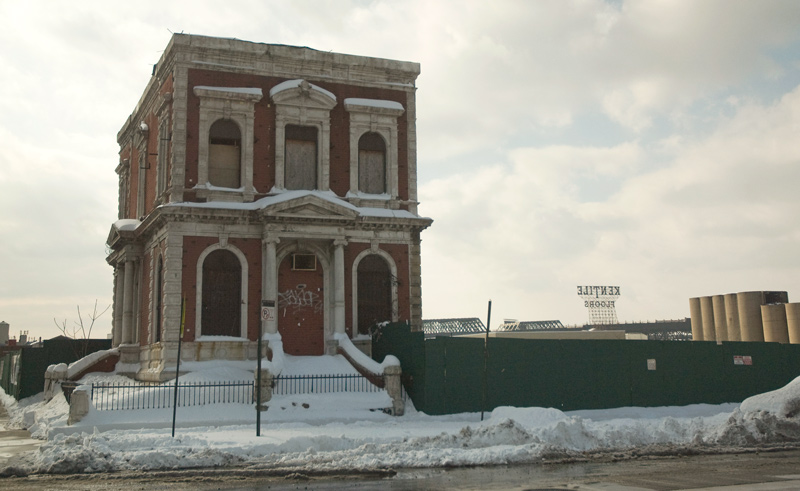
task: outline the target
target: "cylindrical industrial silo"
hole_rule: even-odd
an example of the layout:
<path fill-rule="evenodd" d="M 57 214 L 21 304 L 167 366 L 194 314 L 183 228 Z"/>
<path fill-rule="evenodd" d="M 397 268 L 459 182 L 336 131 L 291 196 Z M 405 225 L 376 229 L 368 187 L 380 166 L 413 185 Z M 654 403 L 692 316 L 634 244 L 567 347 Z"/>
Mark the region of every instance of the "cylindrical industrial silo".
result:
<path fill-rule="evenodd" d="M 704 341 L 703 328 L 703 324 L 700 299 L 699 297 L 689 299 L 691 321 L 692 337 L 693 341 Z"/>
<path fill-rule="evenodd" d="M 766 342 L 789 343 L 789 338 L 785 304 L 769 304 L 761 306 L 764 336 Z"/>
<path fill-rule="evenodd" d="M 788 332 L 789 338 L 789 342 L 793 344 L 800 344 L 800 303 L 787 303 L 785 304 Z"/>
<path fill-rule="evenodd" d="M 712 296 L 700 297 L 701 309 L 701 314 L 703 325 L 703 339 L 706 341 L 716 341 L 716 337 Z"/>
<path fill-rule="evenodd" d="M 725 310 L 724 295 L 714 295 L 712 298 L 712 303 L 714 318 L 715 331 L 716 341 L 727 341 L 728 337 L 727 318 Z"/>
<path fill-rule="evenodd" d="M 728 335 L 728 341 L 741 341 L 741 332 L 740 328 L 737 295 L 735 294 L 724 294 L 725 304 L 725 309 L 727 321 Z"/>
<path fill-rule="evenodd" d="M 741 337 L 741 341 L 752 342 L 764 342 L 764 336 L 761 312 L 761 306 L 763 302 L 763 294 L 759 291 L 754 292 L 741 292 L 737 294 L 737 299 Z"/>

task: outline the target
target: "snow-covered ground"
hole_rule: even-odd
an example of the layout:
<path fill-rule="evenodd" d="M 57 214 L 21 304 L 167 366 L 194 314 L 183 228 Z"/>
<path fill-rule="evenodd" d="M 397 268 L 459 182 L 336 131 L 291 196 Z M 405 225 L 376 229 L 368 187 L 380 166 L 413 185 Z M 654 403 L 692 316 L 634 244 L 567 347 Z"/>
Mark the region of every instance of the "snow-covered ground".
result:
<path fill-rule="evenodd" d="M 409 400 L 405 416 L 395 418 L 375 409 L 390 405 L 386 393 L 331 394 L 275 396 L 262 416 L 261 436 L 256 436 L 254 406 L 240 403 L 178 408 L 176 436 L 171 437 L 172 409 L 125 411 L 100 411 L 92 409 L 80 424 L 66 426 L 68 405 L 61 394 L 46 403 L 35 397 L 18 403 L 0 391 L 0 399 L 11 413 L 9 426 L 29 428 L 35 438 L 46 440 L 38 450 L 11 464 L 22 472 L 89 472 L 245 465 L 258 468 L 280 468 L 306 471 L 357 471 L 390 468 L 482 465 L 536 462 L 547 459 L 579 457 L 593 452 L 651 453 L 664 454 L 759 446 L 794 446 L 800 442 L 800 377 L 782 389 L 747 399 L 741 404 L 599 410 L 564 412 L 550 408 L 496 408 L 481 422 L 479 413 L 431 416 L 415 411 Z M 239 367 L 206 366 L 181 379 L 188 380 L 219 381 L 252 379 L 252 372 Z M 316 369 L 351 374 L 352 368 L 340 357 L 318 357 Z M 287 358 L 283 374 L 313 373 L 307 360 Z M 82 382 L 127 380 L 116 374 L 91 374 Z"/>

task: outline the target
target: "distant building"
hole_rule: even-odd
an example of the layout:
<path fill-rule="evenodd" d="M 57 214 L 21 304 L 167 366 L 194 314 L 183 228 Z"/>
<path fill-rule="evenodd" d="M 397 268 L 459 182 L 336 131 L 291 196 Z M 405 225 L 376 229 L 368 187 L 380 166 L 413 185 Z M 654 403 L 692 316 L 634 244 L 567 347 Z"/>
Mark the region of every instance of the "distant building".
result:
<path fill-rule="evenodd" d="M 380 321 L 408 321 L 414 330 L 422 330 L 420 234 L 432 221 L 417 214 L 416 109 L 415 84 L 420 64 L 318 51 L 312 49 L 175 33 L 161 57 L 140 100 L 118 134 L 119 218 L 110 228 L 108 262 L 114 269 L 113 345 L 121 347 L 123 366 L 134 367 L 138 379 L 163 380 L 177 359 L 177 341 L 183 331 L 183 357 L 189 360 L 255 359 L 259 326 L 270 336 L 273 350 L 279 333 L 285 353 L 298 355 L 334 353 L 339 335 L 354 336 Z"/>
<path fill-rule="evenodd" d="M 603 333 L 600 337 L 574 333 L 587 332 L 614 332 L 622 334 L 614 334 L 615 338 L 623 339 L 676 340 L 691 340 L 691 324 L 689 318 L 677 320 L 661 320 L 625 323 L 587 324 L 580 326 L 564 326 L 559 320 L 539 321 L 507 321 L 496 328 L 493 332 L 504 333 L 510 332 L 539 333 L 554 333 L 547 338 L 560 337 L 564 339 L 597 339 L 608 335 Z M 563 337 L 557 333 L 565 333 Z M 536 334 L 541 338 L 544 334 Z"/>
<path fill-rule="evenodd" d="M 546 330 L 551 331 L 566 330 L 570 329 L 575 330 L 575 328 L 566 328 L 559 320 L 537 321 L 527 321 L 507 320 L 494 331 L 541 331 Z"/>
<path fill-rule="evenodd" d="M 447 319 L 437 319 L 423 320 L 423 330 L 426 338 L 430 338 L 440 336 L 456 336 L 479 333 L 485 333 L 486 327 L 479 318 L 449 318 Z"/>

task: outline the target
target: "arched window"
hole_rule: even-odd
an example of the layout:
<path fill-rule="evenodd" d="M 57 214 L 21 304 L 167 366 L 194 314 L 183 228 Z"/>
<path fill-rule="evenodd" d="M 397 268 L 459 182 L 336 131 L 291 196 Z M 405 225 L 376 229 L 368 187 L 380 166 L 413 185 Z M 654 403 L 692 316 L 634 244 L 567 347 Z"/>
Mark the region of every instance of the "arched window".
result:
<path fill-rule="evenodd" d="M 358 333 L 367 333 L 370 327 L 377 323 L 388 321 L 392 321 L 392 275 L 389 266 L 384 258 L 376 254 L 369 254 L 359 262 L 357 269 L 358 295 Z"/>
<path fill-rule="evenodd" d="M 358 143 L 359 181 L 359 191 L 370 194 L 382 194 L 386 192 L 386 145 L 382 136 L 375 132 L 368 132 L 361 136 Z"/>
<path fill-rule="evenodd" d="M 242 276 L 241 265 L 236 255 L 229 251 L 222 249 L 218 249 L 208 254 L 203 262 L 202 277 L 202 305 L 201 332 L 203 336 L 241 336 L 241 311 L 242 307 L 241 288 L 241 280 Z"/>
<path fill-rule="evenodd" d="M 241 184 L 241 133 L 239 127 L 234 121 L 221 119 L 214 122 L 209 131 L 209 147 L 208 180 L 212 185 L 227 188 L 239 188 Z"/>
<path fill-rule="evenodd" d="M 291 190 L 312 190 L 317 189 L 317 128 L 309 126 L 286 125 L 285 130 L 285 188 Z"/>

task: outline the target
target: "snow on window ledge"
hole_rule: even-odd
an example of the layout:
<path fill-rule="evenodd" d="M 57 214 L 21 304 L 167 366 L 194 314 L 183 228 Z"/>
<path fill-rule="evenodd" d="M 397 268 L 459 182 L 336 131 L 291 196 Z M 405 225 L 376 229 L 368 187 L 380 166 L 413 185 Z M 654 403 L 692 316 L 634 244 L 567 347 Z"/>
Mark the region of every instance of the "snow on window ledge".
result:
<path fill-rule="evenodd" d="M 195 342 L 248 342 L 247 338 L 231 336 L 202 335 L 195 339 Z"/>

